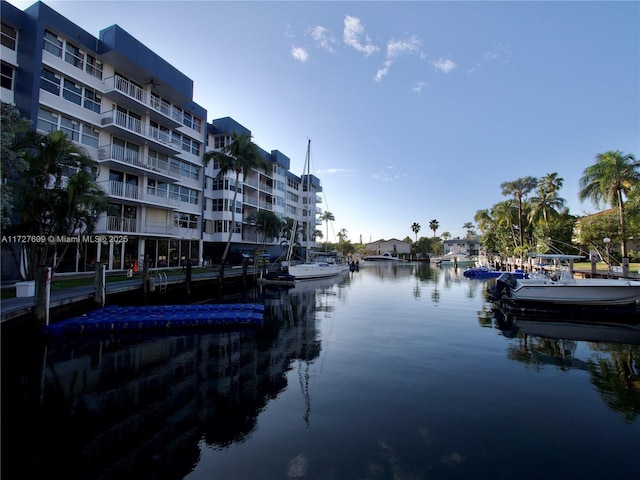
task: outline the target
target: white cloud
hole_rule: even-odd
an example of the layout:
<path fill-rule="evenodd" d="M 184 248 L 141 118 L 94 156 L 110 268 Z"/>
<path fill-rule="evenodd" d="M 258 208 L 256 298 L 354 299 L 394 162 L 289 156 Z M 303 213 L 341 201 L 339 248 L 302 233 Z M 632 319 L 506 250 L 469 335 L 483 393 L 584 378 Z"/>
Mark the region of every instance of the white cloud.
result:
<path fill-rule="evenodd" d="M 412 91 L 416 93 L 421 93 L 424 88 L 427 87 L 427 83 L 425 82 L 416 82 L 414 86 L 412 87 Z"/>
<path fill-rule="evenodd" d="M 363 53 L 368 56 L 379 51 L 379 47 L 375 46 L 362 25 L 359 18 L 346 15 L 344 21 L 343 39 L 344 43 L 358 51 Z"/>
<path fill-rule="evenodd" d="M 420 49 L 421 42 L 415 35 L 405 40 L 391 40 L 387 42 L 386 57 L 387 57 L 382 67 L 376 72 L 375 81 L 378 82 L 389 73 L 389 70 L 396 58 L 402 55 L 419 53 L 422 58 L 422 55 Z"/>
<path fill-rule="evenodd" d="M 316 173 L 321 174 L 330 174 L 345 175 L 349 175 L 355 173 L 356 171 L 355 169 L 335 168 L 330 168 L 328 169 L 320 170 Z"/>
<path fill-rule="evenodd" d="M 441 71 L 446 74 L 457 67 L 457 66 L 452 60 L 448 59 L 442 59 L 442 58 L 435 61 L 433 62 L 433 66 L 437 69 Z"/>
<path fill-rule="evenodd" d="M 320 26 L 316 26 L 310 30 L 310 34 L 313 39 L 318 47 L 324 50 L 331 52 L 335 51 L 333 47 L 336 43 L 336 38 L 332 35 L 331 31 L 324 27 Z"/>
<path fill-rule="evenodd" d="M 304 63 L 308 60 L 309 56 L 308 52 L 303 48 L 301 47 L 295 47 L 295 46 L 291 48 L 291 54 L 293 58 L 303 63 Z"/>

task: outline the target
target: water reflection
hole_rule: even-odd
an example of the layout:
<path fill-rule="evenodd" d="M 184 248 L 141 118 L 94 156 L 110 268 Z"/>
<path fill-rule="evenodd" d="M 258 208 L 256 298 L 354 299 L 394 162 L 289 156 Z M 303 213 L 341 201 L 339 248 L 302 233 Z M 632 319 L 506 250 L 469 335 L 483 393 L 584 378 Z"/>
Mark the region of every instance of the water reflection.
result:
<path fill-rule="evenodd" d="M 348 283 L 349 278 L 335 278 L 329 283 L 306 283 L 288 291 L 262 291 L 266 310 L 264 326 L 260 330 L 230 331 L 169 332 L 157 335 L 120 333 L 116 336 L 56 339 L 40 346 L 40 355 L 25 356 L 21 373 L 3 375 L 3 436 L 11 442 L 3 441 L 3 468 L 7 471 L 19 471 L 23 477 L 44 473 L 51 478 L 183 478 L 198 460 L 201 442 L 215 449 L 221 449 L 245 439 L 255 427 L 258 414 L 287 387 L 287 371 L 298 369 L 301 390 L 306 397 L 305 422 L 309 421 L 311 402 L 308 392 L 308 366 L 321 352 L 320 336 L 316 328 L 316 315 L 330 309 L 324 297 L 338 294 L 338 283 Z"/>
<path fill-rule="evenodd" d="M 495 309 L 494 314 L 495 325 L 504 336 L 513 340 L 507 348 L 507 357 L 524 365 L 529 369 L 540 372 L 549 367 L 561 371 L 580 370 L 588 373 L 591 382 L 600 394 L 604 403 L 611 409 L 619 413 L 625 422 L 630 423 L 637 419 L 640 414 L 640 324 L 620 321 L 616 322 L 609 312 L 607 319 L 561 318 L 548 315 L 505 314 Z M 481 324 L 487 326 L 485 316 Z"/>

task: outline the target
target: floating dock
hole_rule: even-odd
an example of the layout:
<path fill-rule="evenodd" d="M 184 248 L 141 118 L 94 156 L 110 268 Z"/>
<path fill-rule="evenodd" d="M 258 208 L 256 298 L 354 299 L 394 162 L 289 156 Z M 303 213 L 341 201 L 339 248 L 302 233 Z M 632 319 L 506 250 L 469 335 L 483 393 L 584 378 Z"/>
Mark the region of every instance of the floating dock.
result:
<path fill-rule="evenodd" d="M 110 306 L 94 310 L 84 315 L 67 319 L 47 326 L 43 329 L 45 334 L 56 335 L 95 332 L 108 332 L 126 330 L 130 331 L 151 330 L 164 330 L 174 328 L 195 328 L 253 326 L 263 324 L 264 305 L 258 304 L 199 304 L 197 305 L 139 306 L 124 307 Z"/>

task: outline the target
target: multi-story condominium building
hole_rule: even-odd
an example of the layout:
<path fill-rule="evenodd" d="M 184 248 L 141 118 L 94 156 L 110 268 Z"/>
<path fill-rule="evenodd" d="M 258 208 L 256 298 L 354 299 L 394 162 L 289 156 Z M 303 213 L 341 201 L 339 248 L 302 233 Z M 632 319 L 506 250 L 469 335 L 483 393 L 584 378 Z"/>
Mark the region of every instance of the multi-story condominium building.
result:
<path fill-rule="evenodd" d="M 278 151 L 261 152 L 271 167 L 267 172 L 253 171 L 236 186 L 234 171 L 220 177 L 220 167 L 212 162 L 203 166 L 202 157 L 208 149 L 223 149 L 234 132 L 251 134 L 248 129 L 228 117 L 207 122 L 207 111 L 193 100 L 193 81 L 117 25 L 104 28 L 96 38 L 40 1 L 22 11 L 2 0 L 2 67 L 1 100 L 16 106 L 35 128 L 44 133 L 60 129 L 89 152 L 99 167 L 98 182 L 108 194 L 111 211 L 99 219 L 97 233 L 115 239 L 121 234 L 127 242 L 78 243 L 76 255 L 69 255 L 62 271 L 86 271 L 96 262 L 105 263 L 110 270 L 129 269 L 147 259 L 152 268 L 179 267 L 189 260 L 194 264 L 214 262 L 219 258 L 232 230 L 232 250 L 253 250 L 257 243 L 256 225 L 249 220 L 261 209 L 273 211 L 281 218 L 295 218 L 301 224 L 317 225 L 319 180 L 312 176 L 296 176 L 289 172 L 290 159 Z M 280 239 L 269 239 L 274 255 L 280 253 Z M 314 236 L 302 244 L 312 248 Z M 235 208 L 235 225 L 231 225 L 231 213 Z M 233 195 L 237 189 L 237 203 L 232 205 Z M 310 195 L 302 194 L 309 183 Z"/>

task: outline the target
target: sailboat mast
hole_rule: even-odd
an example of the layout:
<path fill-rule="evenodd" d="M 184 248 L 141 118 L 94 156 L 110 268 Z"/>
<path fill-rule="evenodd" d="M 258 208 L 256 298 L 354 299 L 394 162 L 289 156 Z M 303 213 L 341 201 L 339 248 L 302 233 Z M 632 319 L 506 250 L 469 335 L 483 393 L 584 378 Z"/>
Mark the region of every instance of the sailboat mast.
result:
<path fill-rule="evenodd" d="M 307 191 L 307 203 L 306 207 L 307 211 L 306 234 L 305 264 L 309 262 L 309 255 L 310 243 L 309 239 L 310 217 L 311 210 L 310 207 L 310 149 L 310 144 L 311 140 L 308 138 L 308 145 L 306 159 L 306 165 L 307 171 L 306 175 Z"/>

